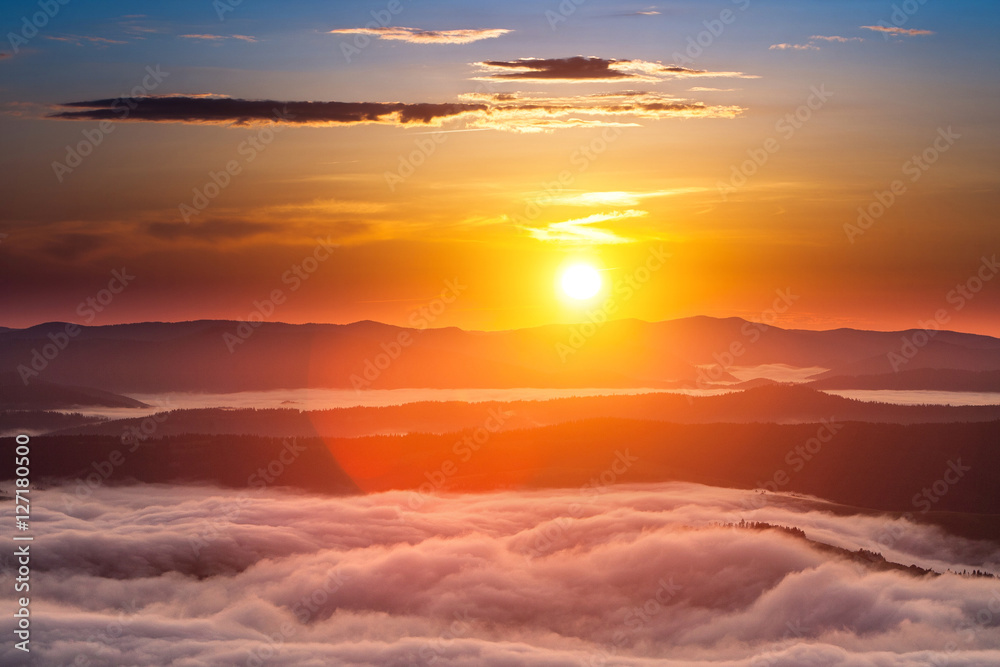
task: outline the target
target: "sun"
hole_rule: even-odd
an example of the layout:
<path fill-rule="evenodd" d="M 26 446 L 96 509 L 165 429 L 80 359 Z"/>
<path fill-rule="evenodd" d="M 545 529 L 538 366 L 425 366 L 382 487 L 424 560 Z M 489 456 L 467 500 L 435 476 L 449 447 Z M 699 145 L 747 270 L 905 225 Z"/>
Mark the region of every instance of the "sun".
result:
<path fill-rule="evenodd" d="M 564 270 L 560 279 L 560 284 L 564 294 L 572 299 L 579 300 L 590 299 L 600 291 L 602 284 L 602 279 L 599 271 L 589 264 L 574 264 Z"/>

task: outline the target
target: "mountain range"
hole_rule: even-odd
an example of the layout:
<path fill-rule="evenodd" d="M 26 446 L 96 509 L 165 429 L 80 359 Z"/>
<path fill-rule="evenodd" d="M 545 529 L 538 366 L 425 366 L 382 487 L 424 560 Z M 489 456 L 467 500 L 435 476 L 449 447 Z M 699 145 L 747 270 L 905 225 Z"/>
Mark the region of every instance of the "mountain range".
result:
<path fill-rule="evenodd" d="M 206 321 L 87 326 L 52 322 L 24 329 L 0 329 L 0 369 L 17 374 L 22 384 L 45 382 L 120 393 L 191 392 L 229 392 L 304 387 L 375 389 L 405 388 L 614 387 L 679 387 L 704 388 L 737 381 L 733 368 L 771 364 L 821 369 L 810 379 L 828 381 L 838 378 L 865 377 L 851 385 L 890 389 L 919 369 L 921 386 L 995 388 L 1000 370 L 1000 338 L 946 331 L 879 332 L 850 329 L 819 331 L 784 329 L 732 318 L 697 317 L 654 323 L 633 320 L 549 326 L 505 331 L 466 331 L 455 328 L 413 329 L 366 321 L 343 325 Z"/>

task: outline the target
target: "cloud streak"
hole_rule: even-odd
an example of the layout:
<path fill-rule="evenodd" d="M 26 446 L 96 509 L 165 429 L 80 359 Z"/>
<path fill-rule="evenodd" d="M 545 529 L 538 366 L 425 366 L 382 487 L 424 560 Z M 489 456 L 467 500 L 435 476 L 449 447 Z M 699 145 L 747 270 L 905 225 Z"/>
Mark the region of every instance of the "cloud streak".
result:
<path fill-rule="evenodd" d="M 249 42 L 257 42 L 257 39 L 251 36 L 237 34 L 231 35 L 199 34 L 184 34 L 179 36 L 180 38 L 187 39 L 210 41 L 219 41 L 233 39 Z"/>
<path fill-rule="evenodd" d="M 878 25 L 874 26 L 861 26 L 861 28 L 878 32 L 894 36 L 926 36 L 936 34 L 932 31 L 919 29 L 910 29 L 894 26 L 883 26 Z"/>
<path fill-rule="evenodd" d="M 52 114 L 51 118 L 67 120 L 119 120 L 205 124 L 249 125 L 259 123 L 278 122 L 295 125 L 351 125 L 365 123 L 381 123 L 401 125 L 420 124 L 432 124 L 466 113 L 486 110 L 485 104 L 463 104 L 335 102 L 249 100 L 206 95 L 202 96 L 155 96 L 132 98 L 103 99 L 63 104 L 61 107 L 68 110 Z"/>
<path fill-rule="evenodd" d="M 470 126 L 518 132 L 543 132 L 574 127 L 621 127 L 637 125 L 636 119 L 657 120 L 671 118 L 735 118 L 744 111 L 743 107 L 707 104 L 652 92 L 624 91 L 619 93 L 607 93 L 577 96 L 552 96 L 540 94 L 511 93 L 462 95 L 461 100 L 468 102 L 478 101 L 489 105 L 489 112 L 474 119 Z"/>
<path fill-rule="evenodd" d="M 331 30 L 328 34 L 354 34 L 369 35 L 384 40 L 401 41 L 416 44 L 466 44 L 488 39 L 497 38 L 514 31 L 507 29 L 468 29 L 446 30 L 428 30 L 406 27 L 378 27 L 374 28 L 347 28 Z"/>
<path fill-rule="evenodd" d="M 645 211 L 639 210 L 629 210 L 595 214 L 582 218 L 573 219 L 554 223 L 542 228 L 534 227 L 523 227 L 535 239 L 543 241 L 555 241 L 565 243 L 594 244 L 615 244 L 628 243 L 634 240 L 617 234 L 612 231 L 591 227 L 595 224 L 620 221 L 632 218 L 643 217 L 649 214 Z"/>
<path fill-rule="evenodd" d="M 950 537 L 935 529 L 877 516 L 847 516 L 818 501 L 774 494 L 759 509 L 746 509 L 751 493 L 686 484 L 605 487 L 600 494 L 575 490 L 413 498 L 408 492 L 336 498 L 278 492 L 144 486 L 101 489 L 71 509 L 60 509 L 60 489 L 41 490 L 35 518 L 44 529 L 44 549 L 32 550 L 33 649 L 46 664 L 73 664 L 81 654 L 93 664 L 295 665 L 300 664 L 389 665 L 437 662 L 456 665 L 577 664 L 654 665 L 667 655 L 680 664 L 737 666 L 875 664 L 900 667 L 946 661 L 952 665 L 992 664 L 1000 660 L 1000 581 L 947 575 L 918 577 L 895 571 L 879 571 L 779 530 L 740 530 L 718 524 L 744 517 L 802 528 L 810 539 L 854 548 L 866 546 L 891 524 L 902 532 L 891 555 L 900 560 L 958 564 L 983 561 L 984 545 Z M 15 657 L 9 641 L 0 650 L 4 662 Z M 13 566 L 8 556 L 3 572 L 9 579 Z"/>
<path fill-rule="evenodd" d="M 346 126 L 362 124 L 380 124 L 400 126 L 440 126 L 449 121 L 463 122 L 468 129 L 489 129 L 518 132 L 543 132 L 576 127 L 615 127 L 635 125 L 634 119 L 693 118 L 702 117 L 733 118 L 744 110 L 735 106 L 708 106 L 703 103 L 654 93 L 622 93 L 567 97 L 534 96 L 517 93 L 483 95 L 479 94 L 462 95 L 456 103 L 348 102 L 316 102 L 237 99 L 214 95 L 189 95 L 107 99 L 66 103 L 48 117 L 61 120 L 93 120 L 163 122 L 241 126 L 276 122 L 291 125 L 324 126 Z"/>
<path fill-rule="evenodd" d="M 82 46 L 86 43 L 94 44 L 104 46 L 111 44 L 116 45 L 126 44 L 126 41 L 116 40 L 108 38 L 89 36 L 76 35 L 50 36 L 46 35 L 44 39 L 55 41 L 71 43 L 78 46 Z"/>
<path fill-rule="evenodd" d="M 862 42 L 865 40 L 860 37 L 851 37 L 849 38 L 835 35 L 831 36 L 813 35 L 808 42 L 802 44 L 786 43 L 780 43 L 771 45 L 768 50 L 795 51 L 818 51 L 822 49 L 816 42 L 838 43 L 841 44 L 853 42 Z"/>
<path fill-rule="evenodd" d="M 812 40 L 818 40 L 837 43 L 862 42 L 865 40 L 860 37 L 851 37 L 849 38 L 835 35 L 831 36 L 814 35 L 809 38 Z"/>
<path fill-rule="evenodd" d="M 780 43 L 769 46 L 769 50 L 791 50 L 808 51 L 808 50 L 817 51 L 821 49 L 817 46 L 812 44 L 800 44 Z"/>
<path fill-rule="evenodd" d="M 566 58 L 523 58 L 506 61 L 495 60 L 473 63 L 480 70 L 475 80 L 573 83 L 578 82 L 658 81 L 682 78 L 704 77 L 758 78 L 741 72 L 712 72 L 641 60 L 621 60 L 592 57 L 577 56 Z"/>
<path fill-rule="evenodd" d="M 616 206 L 638 206 L 644 199 L 675 196 L 679 195 L 706 191 L 708 188 L 696 187 L 686 187 L 667 190 L 647 191 L 605 191 L 572 193 L 551 197 L 551 205 L 588 206 L 607 205 Z"/>

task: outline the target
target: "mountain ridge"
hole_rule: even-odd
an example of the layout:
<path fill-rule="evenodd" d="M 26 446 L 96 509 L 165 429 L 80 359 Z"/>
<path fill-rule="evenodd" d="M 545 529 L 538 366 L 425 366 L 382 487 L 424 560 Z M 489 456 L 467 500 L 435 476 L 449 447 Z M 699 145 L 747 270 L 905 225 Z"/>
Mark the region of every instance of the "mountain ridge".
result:
<path fill-rule="evenodd" d="M 907 332 L 880 332 L 851 329 L 820 331 L 785 329 L 741 319 L 700 316 L 653 323 L 636 320 L 615 320 L 604 323 L 561 324 L 499 331 L 467 331 L 453 327 L 416 329 L 366 320 L 348 324 L 251 323 L 226 320 L 198 320 L 176 323 L 153 322 L 79 327 L 56 322 L 0 332 L 0 369 L 18 372 L 22 377 L 123 393 L 152 393 L 164 391 L 238 391 L 302 387 L 350 387 L 354 389 L 516 387 L 705 387 L 738 382 L 728 369 L 769 364 L 830 369 L 810 378 L 886 374 L 891 368 L 890 356 L 904 347 Z M 1000 338 L 941 330 L 906 360 L 903 369 L 1000 370 Z"/>

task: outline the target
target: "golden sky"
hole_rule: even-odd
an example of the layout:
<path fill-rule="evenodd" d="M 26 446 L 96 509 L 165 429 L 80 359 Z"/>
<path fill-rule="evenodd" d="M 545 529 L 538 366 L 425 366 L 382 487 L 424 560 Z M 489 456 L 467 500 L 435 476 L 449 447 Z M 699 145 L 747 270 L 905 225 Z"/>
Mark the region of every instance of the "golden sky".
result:
<path fill-rule="evenodd" d="M 616 316 L 658 320 L 697 315 L 762 319 L 781 291 L 798 297 L 776 323 L 801 328 L 912 329 L 945 310 L 948 328 L 1000 335 L 1000 285 L 992 259 L 998 250 L 998 10 L 986 2 L 926 3 L 911 14 L 894 13 L 891 3 L 736 0 L 650 4 L 612 3 L 398 2 L 295 3 L 292 8 L 241 4 L 219 13 L 209 2 L 138 15 L 124 2 L 68 4 L 33 35 L 13 18 L 0 63 L 3 137 L 0 234 L 3 326 L 21 327 L 54 320 L 101 324 L 149 320 L 246 319 L 279 290 L 283 298 L 265 318 L 290 322 L 347 322 L 369 319 L 404 325 L 452 284 L 462 285 L 457 296 L 431 325 L 493 330 L 581 320 L 611 298 Z M 605 287 L 592 300 L 571 301 L 557 289 L 561 269 L 581 260 L 599 270 Z M 136 278 L 99 309 L 82 308 L 124 267 Z M 7 17 L 31 16 L 32 3 L 13 3 Z M 651 257 L 667 258 L 646 275 Z"/>

